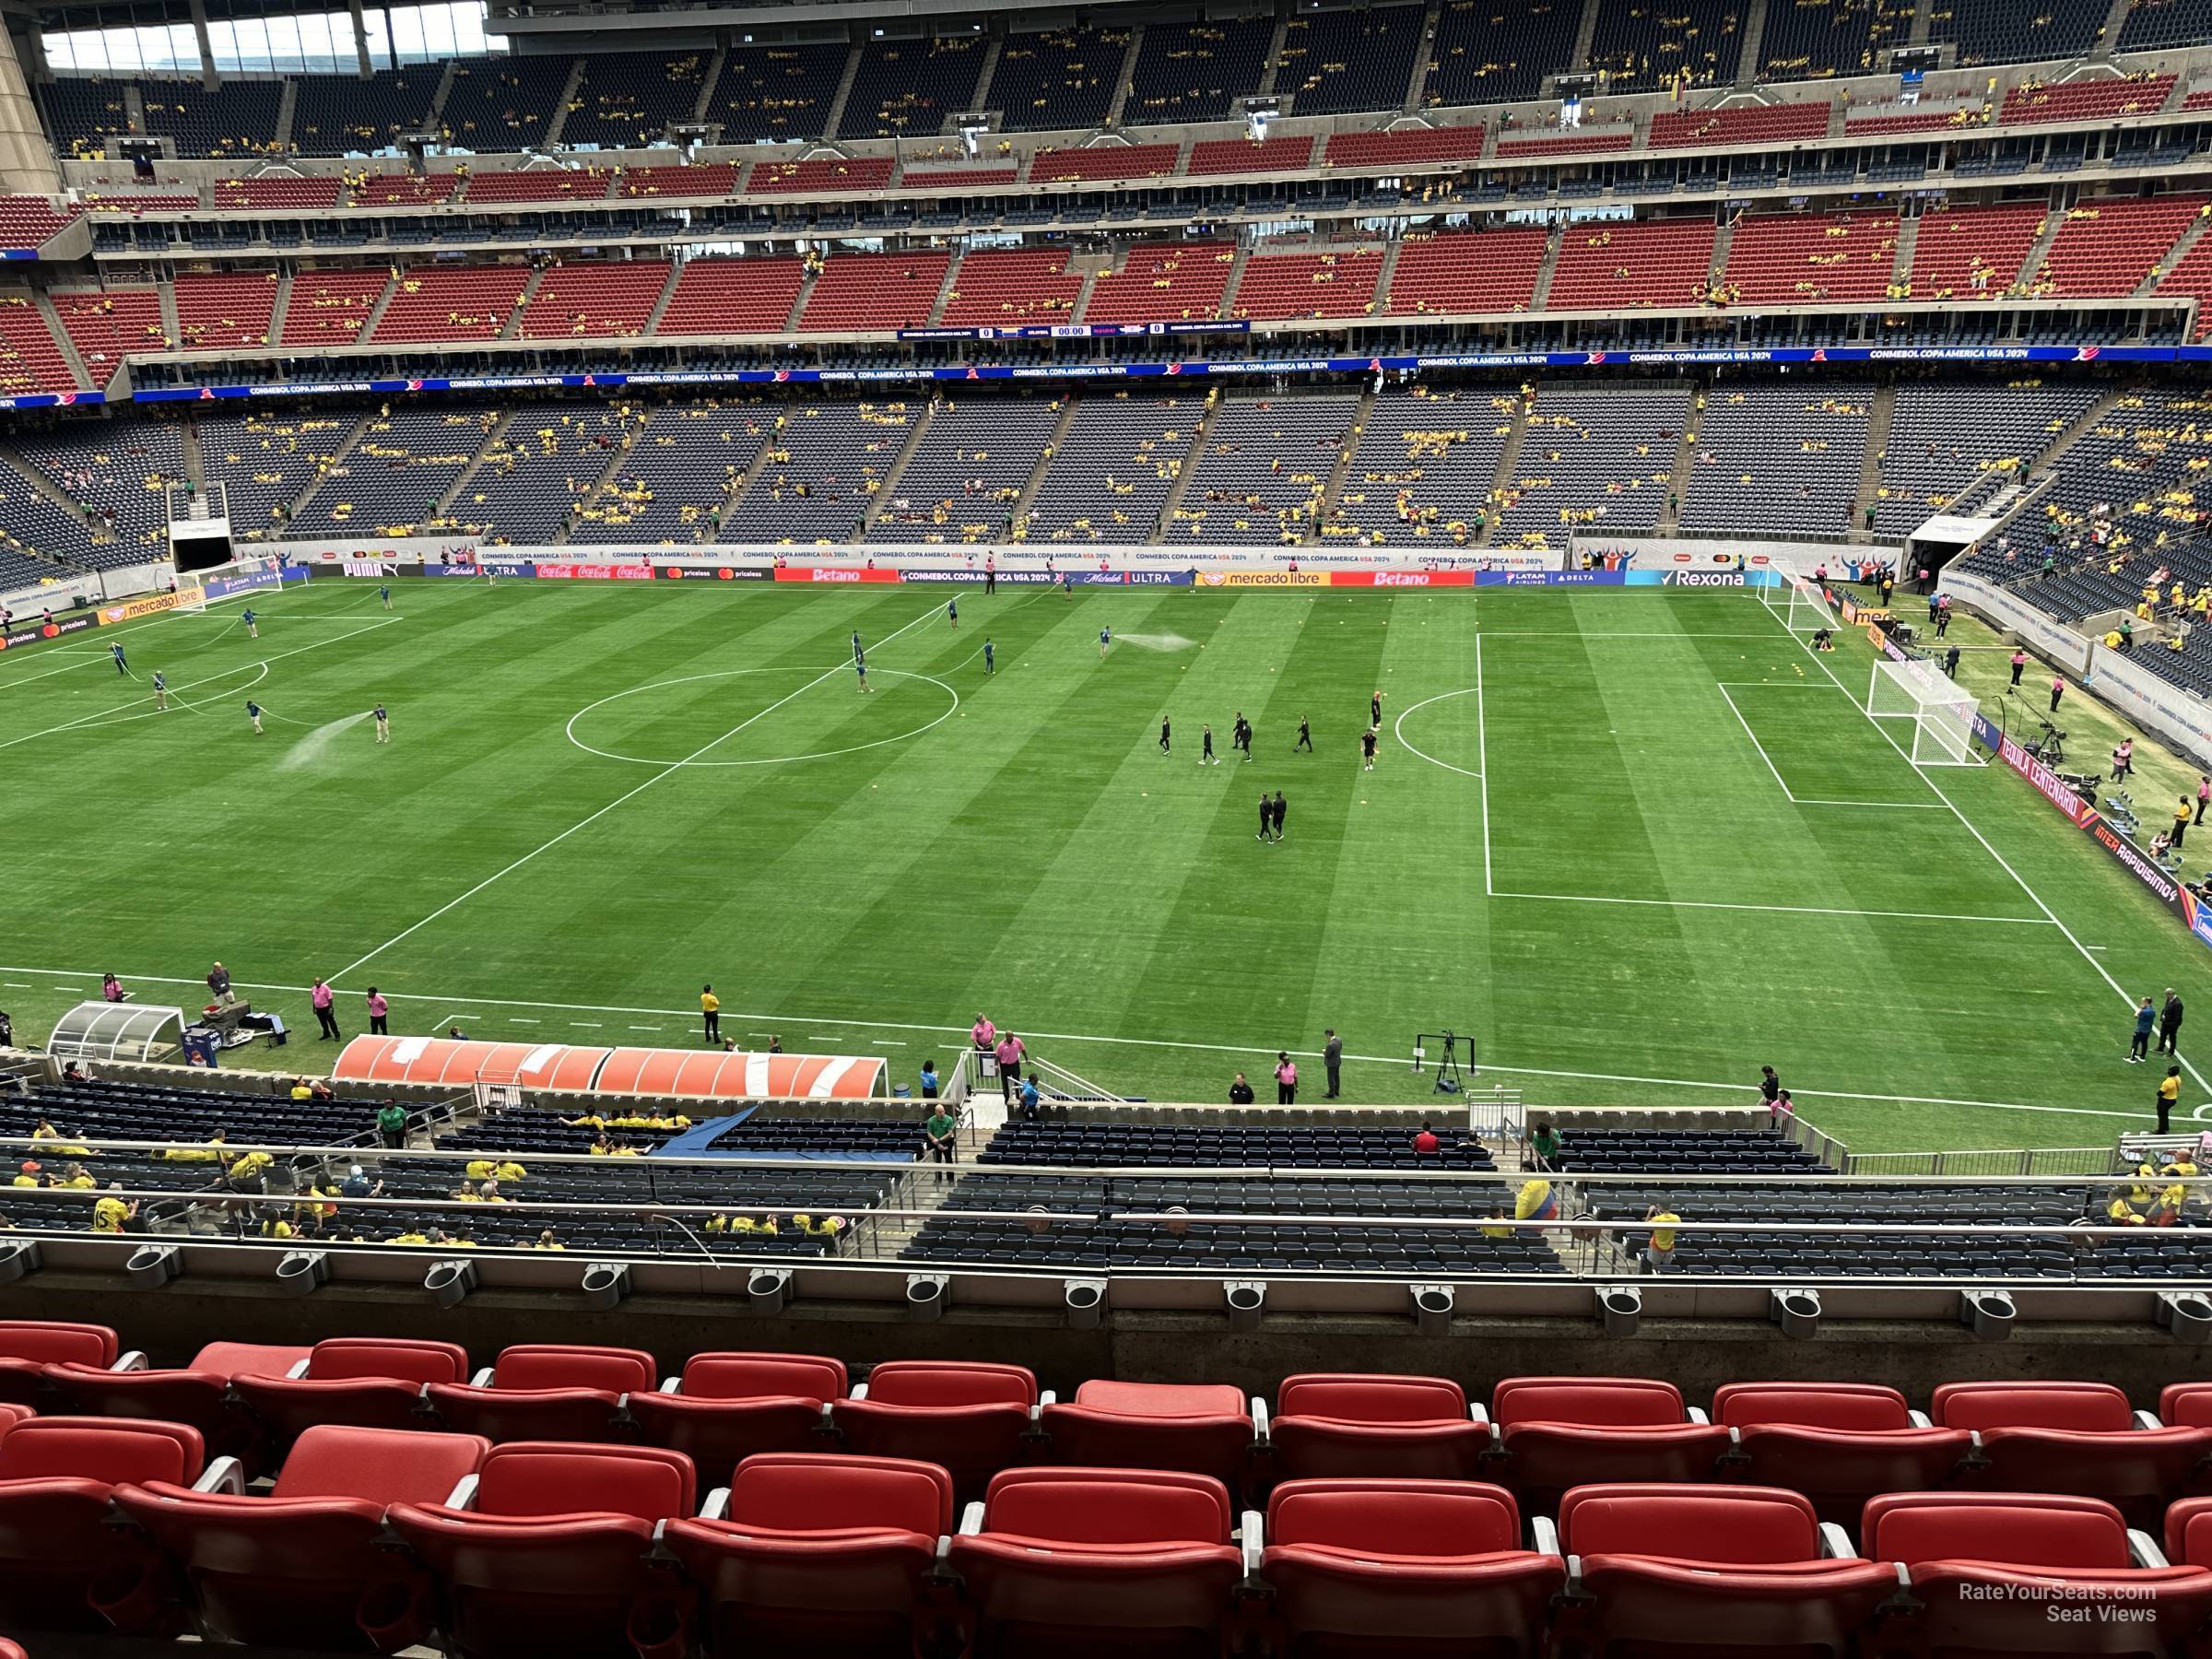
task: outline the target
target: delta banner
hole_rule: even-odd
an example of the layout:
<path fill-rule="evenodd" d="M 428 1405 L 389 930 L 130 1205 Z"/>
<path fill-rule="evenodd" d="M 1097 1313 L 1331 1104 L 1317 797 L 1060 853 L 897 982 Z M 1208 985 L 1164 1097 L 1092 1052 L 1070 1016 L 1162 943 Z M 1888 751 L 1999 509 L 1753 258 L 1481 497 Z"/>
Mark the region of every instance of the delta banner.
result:
<path fill-rule="evenodd" d="M 201 588 L 192 586 L 100 606 L 97 615 L 98 623 L 102 626 L 120 623 L 175 609 L 182 606 L 200 602 Z M 209 597 L 220 596 L 210 593 Z"/>
<path fill-rule="evenodd" d="M 2212 912 L 2119 832 L 2060 775 L 2031 755 L 1977 710 L 1969 718 L 1974 738 L 2018 775 L 2141 885 L 2201 941 L 2212 947 Z"/>
<path fill-rule="evenodd" d="M 309 580 L 312 571 L 308 567 L 297 565 L 277 565 L 273 562 L 264 568 L 248 571 L 238 574 L 209 578 L 205 583 L 206 598 L 211 603 L 236 594 L 271 589 Z"/>
<path fill-rule="evenodd" d="M 1861 364 L 1888 362 L 2050 364 L 2212 362 L 2212 346 L 2112 346 L 2086 344 L 1957 347 L 1848 346 L 1753 348 L 1390 354 L 1129 362 L 912 364 L 841 370 L 802 367 L 455 377 L 383 378 L 134 389 L 130 400 L 140 403 L 283 398 L 335 394 L 385 395 L 427 392 L 490 392 L 724 385 L 923 383 L 994 381 L 1077 381 L 1402 373 L 1435 369 L 1618 369 L 1630 371 L 1659 367 Z M 97 393 L 0 398 L 0 407 L 36 407 L 102 401 Z"/>
<path fill-rule="evenodd" d="M 0 650 L 11 649 L 93 629 L 99 624 L 96 615 L 90 612 L 80 612 L 64 618 L 27 624 L 14 624 L 0 632 Z"/>

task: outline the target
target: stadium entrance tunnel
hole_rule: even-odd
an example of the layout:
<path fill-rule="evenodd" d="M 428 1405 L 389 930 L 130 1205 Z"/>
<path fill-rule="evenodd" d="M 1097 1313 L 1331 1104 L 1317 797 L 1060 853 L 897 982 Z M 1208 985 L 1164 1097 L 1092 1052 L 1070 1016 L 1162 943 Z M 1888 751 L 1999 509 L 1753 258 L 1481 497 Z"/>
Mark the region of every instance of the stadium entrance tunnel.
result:
<path fill-rule="evenodd" d="M 633 765 L 730 769 L 770 766 L 838 758 L 913 740 L 957 714 L 960 697 L 947 681 L 926 675 L 871 666 L 867 678 L 877 696 L 856 697 L 856 676 L 849 663 L 825 669 L 812 666 L 740 668 L 661 680 L 609 694 L 575 712 L 563 727 L 570 743 L 592 755 Z"/>

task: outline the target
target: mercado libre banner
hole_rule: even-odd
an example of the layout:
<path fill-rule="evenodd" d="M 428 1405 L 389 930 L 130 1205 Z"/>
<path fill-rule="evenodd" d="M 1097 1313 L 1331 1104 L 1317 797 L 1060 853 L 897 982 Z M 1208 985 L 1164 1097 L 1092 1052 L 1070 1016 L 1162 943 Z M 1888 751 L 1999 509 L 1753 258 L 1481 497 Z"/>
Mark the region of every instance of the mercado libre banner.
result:
<path fill-rule="evenodd" d="M 340 380 L 133 389 L 131 401 L 147 403 L 340 394 L 388 394 L 416 392 L 611 389 L 666 386 L 892 383 L 983 381 L 1065 381 L 1405 372 L 1440 369 L 1540 369 L 1850 364 L 1888 362 L 2026 364 L 2093 363 L 2164 364 L 2212 362 L 2212 346 L 2023 345 L 1957 347 L 1814 347 L 1534 352 L 1484 351 L 1186 361 L 1038 364 L 910 365 L 864 369 L 751 369 Z M 98 392 L 0 397 L 0 410 L 104 402 Z"/>

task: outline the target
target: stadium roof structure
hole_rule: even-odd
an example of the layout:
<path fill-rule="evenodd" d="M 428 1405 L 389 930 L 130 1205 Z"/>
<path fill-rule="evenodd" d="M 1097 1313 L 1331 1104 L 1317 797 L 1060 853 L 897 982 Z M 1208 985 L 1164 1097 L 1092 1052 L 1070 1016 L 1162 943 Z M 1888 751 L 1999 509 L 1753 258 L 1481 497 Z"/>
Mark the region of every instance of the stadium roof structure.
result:
<path fill-rule="evenodd" d="M 55 1023 L 45 1052 L 59 1060 L 148 1062 L 160 1059 L 181 1048 L 185 1015 L 181 1007 L 88 1000 L 71 1009 Z"/>
<path fill-rule="evenodd" d="M 436 1038 L 362 1036 L 349 1042 L 332 1069 L 334 1080 L 377 1084 L 514 1085 L 608 1095 L 725 1099 L 867 1100 L 888 1094 L 887 1064 L 880 1058 L 822 1055 L 503 1042 Z"/>

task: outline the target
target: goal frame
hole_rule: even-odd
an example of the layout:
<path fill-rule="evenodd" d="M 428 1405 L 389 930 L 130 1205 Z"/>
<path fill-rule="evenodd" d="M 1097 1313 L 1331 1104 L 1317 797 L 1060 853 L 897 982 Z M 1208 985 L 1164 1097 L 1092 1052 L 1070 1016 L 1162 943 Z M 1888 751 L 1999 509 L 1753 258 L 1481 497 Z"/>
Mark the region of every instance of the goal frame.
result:
<path fill-rule="evenodd" d="M 1984 763 L 1973 741 L 1973 717 L 1980 711 L 1978 699 L 1942 675 L 1930 661 L 1916 658 L 1900 661 L 1884 656 L 1875 661 L 1865 710 L 1876 721 L 1911 721 L 1913 732 L 1907 754 L 1914 766 L 1977 766 Z"/>
<path fill-rule="evenodd" d="M 1807 638 L 1821 629 L 1837 630 L 1841 625 L 1838 615 L 1829 604 L 1820 587 L 1806 579 L 1789 572 L 1782 572 L 1783 582 L 1760 586 L 1758 591 L 1760 603 L 1795 637 Z"/>

